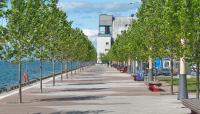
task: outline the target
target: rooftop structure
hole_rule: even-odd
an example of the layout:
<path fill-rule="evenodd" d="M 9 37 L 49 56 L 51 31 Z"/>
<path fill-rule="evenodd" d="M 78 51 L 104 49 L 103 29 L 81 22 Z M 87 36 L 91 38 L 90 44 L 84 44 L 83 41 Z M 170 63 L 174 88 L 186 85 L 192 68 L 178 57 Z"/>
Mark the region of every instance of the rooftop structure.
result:
<path fill-rule="evenodd" d="M 101 54 L 107 54 L 111 47 L 113 42 L 116 40 L 117 36 L 118 35 L 119 35 L 124 31 L 128 30 L 128 29 L 131 24 L 134 17 L 130 16 L 131 17 L 114 17 L 113 15 L 101 14 L 99 17 L 99 32 L 97 40 L 97 63 L 101 63 L 101 62 L 100 58 Z"/>

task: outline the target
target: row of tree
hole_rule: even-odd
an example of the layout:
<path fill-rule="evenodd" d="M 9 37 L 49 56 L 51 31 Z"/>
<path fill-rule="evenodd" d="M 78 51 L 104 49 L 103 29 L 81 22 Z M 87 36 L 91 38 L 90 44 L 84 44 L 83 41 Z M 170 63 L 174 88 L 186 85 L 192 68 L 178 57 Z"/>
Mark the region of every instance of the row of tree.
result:
<path fill-rule="evenodd" d="M 180 99 L 184 98 L 188 98 L 187 92 L 186 65 L 186 61 L 192 64 L 196 64 L 197 68 L 197 99 L 199 95 L 199 76 L 200 48 L 200 15 L 199 11 L 200 7 L 200 2 L 197 0 L 143 0 L 143 2 L 137 13 L 137 19 L 133 21 L 132 25 L 129 30 L 124 32 L 120 35 L 116 41 L 108 54 L 109 58 L 113 61 L 144 61 L 148 61 L 149 67 L 149 72 L 148 76 L 150 81 L 154 80 L 153 79 L 153 60 L 158 58 L 162 58 L 171 57 L 171 66 L 172 86 L 173 84 L 173 60 L 180 60 L 180 74 L 179 97 Z M 171 88 L 172 95 L 173 93 L 173 85 Z"/>
<path fill-rule="evenodd" d="M 40 83 L 41 93 L 42 91 L 42 85 L 43 71 L 42 67 L 43 65 L 43 61 L 48 60 L 52 61 L 53 65 L 53 85 L 55 85 L 55 61 L 58 61 L 62 63 L 62 70 L 64 65 L 68 62 L 77 61 L 81 62 L 92 61 L 96 61 L 96 52 L 94 47 L 87 37 L 80 29 L 76 29 L 72 28 L 72 22 L 67 20 L 67 14 L 59 9 L 57 6 L 59 0 L 11 0 L 11 8 L 8 12 L 6 16 L 7 20 L 8 20 L 7 25 L 3 31 L 1 31 L 1 37 L 4 42 L 1 51 L 1 58 L 7 61 L 17 63 L 19 66 L 19 85 L 20 103 L 22 102 L 21 93 L 21 66 L 25 61 L 34 60 L 40 60 L 40 72 L 41 76 Z M 1 4 L 5 3 L 5 1 L 2 1 Z M 3 11 L 1 8 L 1 12 Z"/>
<path fill-rule="evenodd" d="M 4 0 L 0 0 L 0 19 L 4 18 L 5 16 L 5 10 L 4 10 L 7 6 L 6 2 L 8 1 Z M 0 41 L 2 41 L 2 37 L 1 37 L 3 33 L 4 29 L 0 24 Z M 2 48 L 2 47 L 1 46 L 1 48 Z"/>

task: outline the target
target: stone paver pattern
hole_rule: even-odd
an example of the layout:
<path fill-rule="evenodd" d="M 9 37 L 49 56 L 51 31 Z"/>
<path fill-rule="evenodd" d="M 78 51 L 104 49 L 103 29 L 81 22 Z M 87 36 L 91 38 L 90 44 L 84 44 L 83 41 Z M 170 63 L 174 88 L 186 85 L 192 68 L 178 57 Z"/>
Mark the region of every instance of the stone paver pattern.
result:
<path fill-rule="evenodd" d="M 64 79 L 61 82 L 60 76 L 57 76 L 56 81 L 56 86 L 53 86 L 51 79 L 44 80 L 43 89 L 43 93 L 40 93 L 40 87 L 38 83 L 24 88 L 23 95 L 23 103 L 21 104 L 18 103 L 18 97 L 17 90 L 4 94 L 0 95 L 0 114 L 188 114 L 190 111 L 186 108 L 177 100 L 175 95 L 164 94 L 165 92 L 150 92 L 144 82 L 137 82 L 132 79 L 129 74 L 121 73 L 114 69 L 103 65 L 97 65 L 88 68 L 84 71 L 80 72 L 69 77 L 68 80 L 64 75 Z"/>

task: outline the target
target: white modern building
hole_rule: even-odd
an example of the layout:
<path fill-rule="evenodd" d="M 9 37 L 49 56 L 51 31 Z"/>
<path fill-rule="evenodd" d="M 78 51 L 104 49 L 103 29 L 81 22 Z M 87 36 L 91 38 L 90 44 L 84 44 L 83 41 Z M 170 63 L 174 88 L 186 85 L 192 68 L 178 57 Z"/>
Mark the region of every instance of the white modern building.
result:
<path fill-rule="evenodd" d="M 107 54 L 110 48 L 111 48 L 112 32 L 113 21 L 113 17 L 112 15 L 108 15 L 102 14 L 101 16 L 100 14 L 99 21 L 99 33 L 97 39 L 97 63 L 101 63 L 100 56 L 102 54 Z"/>
<path fill-rule="evenodd" d="M 119 35 L 124 31 L 128 30 L 128 29 L 132 22 L 134 18 L 135 17 L 114 17 L 113 15 L 101 14 L 99 17 L 99 33 L 97 39 L 97 63 L 101 63 L 100 56 L 102 54 L 107 54 L 111 47 L 113 42 L 116 40 L 117 36 L 118 35 Z"/>
<path fill-rule="evenodd" d="M 112 37 L 114 41 L 116 40 L 117 36 L 118 35 L 122 35 L 120 34 L 124 31 L 127 31 L 130 26 L 131 25 L 134 18 L 135 17 L 114 17 L 113 24 L 113 32 Z"/>

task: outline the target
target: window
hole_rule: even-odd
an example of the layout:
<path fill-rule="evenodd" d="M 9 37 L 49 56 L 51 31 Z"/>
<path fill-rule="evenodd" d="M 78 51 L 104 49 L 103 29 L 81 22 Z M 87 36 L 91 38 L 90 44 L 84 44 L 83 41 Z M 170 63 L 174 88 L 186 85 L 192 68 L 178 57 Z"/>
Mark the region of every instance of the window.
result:
<path fill-rule="evenodd" d="M 164 68 L 170 68 L 170 63 L 168 62 L 164 62 Z"/>
<path fill-rule="evenodd" d="M 106 35 L 111 34 L 111 31 L 112 27 L 110 26 L 100 26 L 99 31 L 100 34 L 108 34 Z"/>
<path fill-rule="evenodd" d="M 109 45 L 109 42 L 106 42 L 106 45 Z"/>
<path fill-rule="evenodd" d="M 105 28 L 104 27 L 100 27 L 100 34 L 105 34 Z"/>
<path fill-rule="evenodd" d="M 109 26 L 105 26 L 105 34 L 110 34 L 110 27 Z"/>

